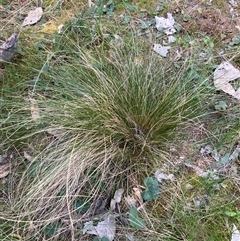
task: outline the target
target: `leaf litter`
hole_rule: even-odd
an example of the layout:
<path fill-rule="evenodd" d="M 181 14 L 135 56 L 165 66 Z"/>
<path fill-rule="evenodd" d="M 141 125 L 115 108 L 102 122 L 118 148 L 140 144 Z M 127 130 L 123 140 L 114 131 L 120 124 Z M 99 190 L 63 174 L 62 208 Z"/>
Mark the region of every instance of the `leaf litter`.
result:
<path fill-rule="evenodd" d="M 104 220 L 99 222 L 98 223 L 96 226 L 93 225 L 93 221 L 86 222 L 82 231 L 84 235 L 85 234 L 91 234 L 95 235 L 99 238 L 106 238 L 110 241 L 114 240 L 115 235 L 116 231 L 116 222 L 115 217 L 116 215 L 109 212 L 108 212 L 104 214 Z M 124 189 L 120 188 L 121 189 L 116 190 L 114 196 L 111 201 L 110 206 L 111 210 L 114 211 L 115 211 L 116 207 L 116 204 L 118 204 L 121 202 L 122 198 L 122 194 L 124 193 Z"/>
<path fill-rule="evenodd" d="M 153 50 L 161 56 L 163 57 L 167 57 L 168 52 L 171 48 L 171 47 L 167 45 L 176 41 L 176 38 L 172 36 L 176 31 L 175 26 L 174 28 L 175 21 L 171 13 L 167 13 L 167 18 L 155 16 L 156 26 L 157 30 L 162 32 L 169 36 L 168 37 L 167 44 L 166 43 L 160 44 L 154 44 L 153 46 Z"/>
<path fill-rule="evenodd" d="M 121 189 L 116 190 L 114 195 L 113 199 L 112 199 L 110 204 L 111 210 L 115 210 L 116 206 L 116 204 L 121 202 L 123 191 L 124 193 L 124 189 L 121 188 Z"/>
<path fill-rule="evenodd" d="M 24 20 L 22 24 L 23 27 L 28 25 L 32 25 L 38 22 L 41 18 L 43 14 L 43 9 L 40 7 L 39 7 L 34 10 L 29 11 L 29 12 L 27 16 Z"/>
<path fill-rule="evenodd" d="M 231 237 L 231 241 L 240 241 L 240 232 L 235 225 L 234 223 L 233 227 L 232 236 Z"/>
<path fill-rule="evenodd" d="M 240 147 L 239 143 L 232 151 L 230 151 L 223 153 L 222 152 L 212 148 L 212 146 L 208 144 L 200 149 L 199 153 L 200 153 L 201 157 L 193 163 L 191 163 L 185 162 L 184 165 L 189 169 L 195 173 L 198 177 L 206 178 L 210 178 L 214 180 L 216 180 L 220 178 L 220 176 L 226 175 L 227 176 L 236 177 L 238 172 L 237 167 L 235 161 L 239 158 L 240 154 Z"/>
<path fill-rule="evenodd" d="M 155 177 L 158 181 L 158 182 L 162 183 L 165 179 L 166 180 L 174 181 L 175 178 L 173 174 L 168 174 L 170 175 L 165 174 L 161 169 L 157 169 L 154 175 L 155 175 Z"/>
<path fill-rule="evenodd" d="M 91 234 L 95 235 L 100 238 L 108 238 L 109 241 L 115 240 L 114 239 L 116 231 L 116 223 L 115 218 L 113 214 L 108 213 L 104 215 L 104 220 L 99 222 L 96 227 L 93 225 L 93 221 L 87 222 L 84 224 L 83 233 L 83 234 L 88 233 L 86 234 Z"/>
<path fill-rule="evenodd" d="M 163 57 L 167 57 L 167 55 L 170 48 L 171 50 L 171 47 L 169 46 L 163 46 L 160 44 L 154 44 L 153 50 L 161 56 Z"/>
<path fill-rule="evenodd" d="M 233 66 L 230 62 L 226 61 L 224 61 L 218 66 L 214 72 L 214 86 L 215 86 L 217 90 L 221 90 L 226 93 L 234 97 L 239 100 L 240 100 L 240 86 L 236 91 L 233 87 L 229 82 L 238 78 L 240 78 L 240 70 L 239 70 Z"/>
<path fill-rule="evenodd" d="M 174 27 L 175 22 L 174 18 L 173 18 L 171 13 L 167 13 L 167 18 L 155 16 L 156 23 L 156 27 L 159 31 L 163 31 L 165 34 L 170 35 L 174 34 L 176 31 Z"/>

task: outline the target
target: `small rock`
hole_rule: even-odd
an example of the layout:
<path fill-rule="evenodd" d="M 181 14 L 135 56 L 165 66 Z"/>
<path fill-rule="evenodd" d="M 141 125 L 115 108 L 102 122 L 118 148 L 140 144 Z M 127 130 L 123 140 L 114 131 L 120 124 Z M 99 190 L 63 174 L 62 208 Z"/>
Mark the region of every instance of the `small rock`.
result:
<path fill-rule="evenodd" d="M 13 33 L 7 40 L 7 41 L 3 43 L 0 47 L 0 60 L 4 61 L 9 62 L 13 59 L 14 54 L 16 51 L 17 44 L 18 38 L 17 34 L 15 33 Z"/>

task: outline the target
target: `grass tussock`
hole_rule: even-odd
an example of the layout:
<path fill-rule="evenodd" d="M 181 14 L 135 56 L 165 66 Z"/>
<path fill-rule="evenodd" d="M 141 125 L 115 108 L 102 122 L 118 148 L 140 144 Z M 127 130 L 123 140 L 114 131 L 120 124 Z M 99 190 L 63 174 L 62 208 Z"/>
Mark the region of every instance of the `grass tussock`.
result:
<path fill-rule="evenodd" d="M 26 169 L 22 176 L 11 204 L 11 211 L 7 214 L 9 219 L 17 222 L 22 233 L 30 240 L 42 240 L 42 235 L 46 234 L 46 226 L 52 223 L 61 222 L 61 227 L 58 231 L 60 237 L 74 237 L 75 231 L 83 228 L 83 222 L 91 220 L 99 213 L 98 200 L 109 200 L 117 188 L 129 189 L 136 182 L 142 183 L 143 178 L 155 171 L 153 167 L 160 166 L 168 160 L 167 155 L 168 145 L 176 133 L 181 135 L 181 126 L 186 122 L 198 116 L 202 101 L 207 93 L 203 91 L 206 82 L 200 79 L 196 80 L 187 74 L 191 67 L 188 61 L 182 63 L 181 67 L 176 67 L 162 59 L 154 53 L 139 47 L 139 43 L 135 42 L 117 47 L 110 46 L 108 54 L 96 51 L 92 53 L 77 46 L 77 52 L 61 52 L 53 54 L 47 61 L 34 82 L 27 87 L 28 97 L 21 103 L 16 103 L 15 107 L 3 124 L 3 131 L 7 132 L 9 141 L 19 130 L 18 140 L 22 142 L 32 140 L 30 146 L 33 151 L 33 155 L 25 161 Z M 75 204 L 78 198 L 91 205 L 86 212 L 79 214 Z M 34 150 L 34 139 L 41 137 L 41 150 Z M 78 240 L 89 240 L 85 235 Z M 29 223 L 33 224 L 31 232 Z"/>

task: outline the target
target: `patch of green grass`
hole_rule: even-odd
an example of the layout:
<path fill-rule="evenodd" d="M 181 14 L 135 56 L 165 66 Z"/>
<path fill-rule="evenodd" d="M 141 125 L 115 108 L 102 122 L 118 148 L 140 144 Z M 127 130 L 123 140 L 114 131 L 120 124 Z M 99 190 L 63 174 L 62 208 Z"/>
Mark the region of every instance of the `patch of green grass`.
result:
<path fill-rule="evenodd" d="M 192 177 L 186 174 L 181 173 L 176 179 L 176 183 L 165 183 L 158 200 L 154 203 L 149 205 L 147 209 L 148 211 L 144 219 L 149 221 L 152 225 L 150 229 L 149 236 L 150 240 L 163 240 L 206 240 L 210 241 L 217 240 L 229 240 L 231 236 L 232 226 L 233 224 L 237 225 L 239 222 L 236 217 L 232 218 L 225 214 L 228 211 L 236 212 L 234 207 L 238 206 L 238 199 L 239 192 L 237 186 L 234 181 L 230 181 L 226 178 L 218 183 L 210 181 L 208 178 L 202 178 Z M 150 234 L 152 232 L 152 237 Z"/>
<path fill-rule="evenodd" d="M 28 130 L 25 135 L 19 135 L 19 140 L 23 142 L 32 138 L 33 142 L 41 133 L 45 134 L 45 146 L 41 152 L 33 157 L 18 186 L 14 203 L 14 209 L 20 220 L 38 220 L 35 235 L 52 220 L 58 221 L 58 217 L 71 218 L 74 213 L 74 203 L 77 196 L 91 196 L 89 212 L 93 210 L 98 199 L 102 197 L 109 197 L 113 191 L 117 188 L 131 184 L 132 175 L 141 180 L 157 165 L 162 165 L 166 160 L 169 143 L 180 130 L 176 133 L 175 129 L 189 120 L 198 116 L 201 100 L 208 95 L 209 90 L 205 88 L 206 81 L 203 77 L 198 83 L 194 83 L 187 73 L 191 66 L 186 60 L 180 68 L 167 63 L 154 53 L 142 48 L 143 44 L 134 37 L 132 42 L 126 43 L 118 47 L 109 45 L 110 49 L 107 56 L 102 50 L 95 49 L 94 57 L 85 49 L 80 48 L 77 44 L 71 43 L 70 48 L 65 43 L 65 49 L 54 53 L 51 58 L 47 59 L 44 65 L 49 67 L 45 70 L 41 69 L 35 81 L 29 85 L 28 94 L 23 102 L 17 103 L 18 111 L 10 114 L 2 131 L 11 131 L 11 127 L 18 132 L 23 128 Z M 62 196 L 58 195 L 64 187 L 67 192 Z M 61 232 L 67 232 L 68 226 Z"/>

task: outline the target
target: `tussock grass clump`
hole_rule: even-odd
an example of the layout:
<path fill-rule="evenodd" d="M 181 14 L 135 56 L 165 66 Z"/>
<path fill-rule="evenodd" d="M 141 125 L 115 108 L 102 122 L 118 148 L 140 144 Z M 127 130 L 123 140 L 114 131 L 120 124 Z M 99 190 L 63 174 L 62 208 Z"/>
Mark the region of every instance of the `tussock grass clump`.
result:
<path fill-rule="evenodd" d="M 33 221 L 35 235 L 46 233 L 46 225 L 62 221 L 58 234 L 62 237 L 74 237 L 75 231 L 83 228 L 83 221 L 90 220 L 101 211 L 98 205 L 100 200 L 109 200 L 117 188 L 129 188 L 135 182 L 150 174 L 158 166 L 167 161 L 167 153 L 168 145 L 175 134 L 181 134 L 180 127 L 189 120 L 198 116 L 202 101 L 207 93 L 203 91 L 205 82 L 200 79 L 194 80 L 188 73 L 192 67 L 186 60 L 178 68 L 162 59 L 152 52 L 141 50 L 135 41 L 134 45 L 122 45 L 116 48 L 111 47 L 108 53 L 98 52 L 91 53 L 78 47 L 78 52 L 56 53 L 47 64 L 47 70 L 41 72 L 33 85 L 28 87 L 29 95 L 25 102 L 21 103 L 25 117 L 18 120 L 16 116 L 8 117 L 7 121 L 12 121 L 12 125 L 15 129 L 28 128 L 27 135 L 19 137 L 21 141 L 32 139 L 33 146 L 37 137 L 42 136 L 41 145 L 42 149 L 34 154 L 21 178 L 16 192 L 14 201 L 11 203 L 14 217 L 18 219 L 21 229 L 25 227 L 26 234 L 29 234 L 29 223 L 24 227 L 24 222 Z M 79 198 L 90 204 L 89 209 L 83 213 L 76 212 L 76 200 Z M 5 124 L 7 131 L 12 126 Z M 86 236 L 80 240 L 88 240 Z"/>

